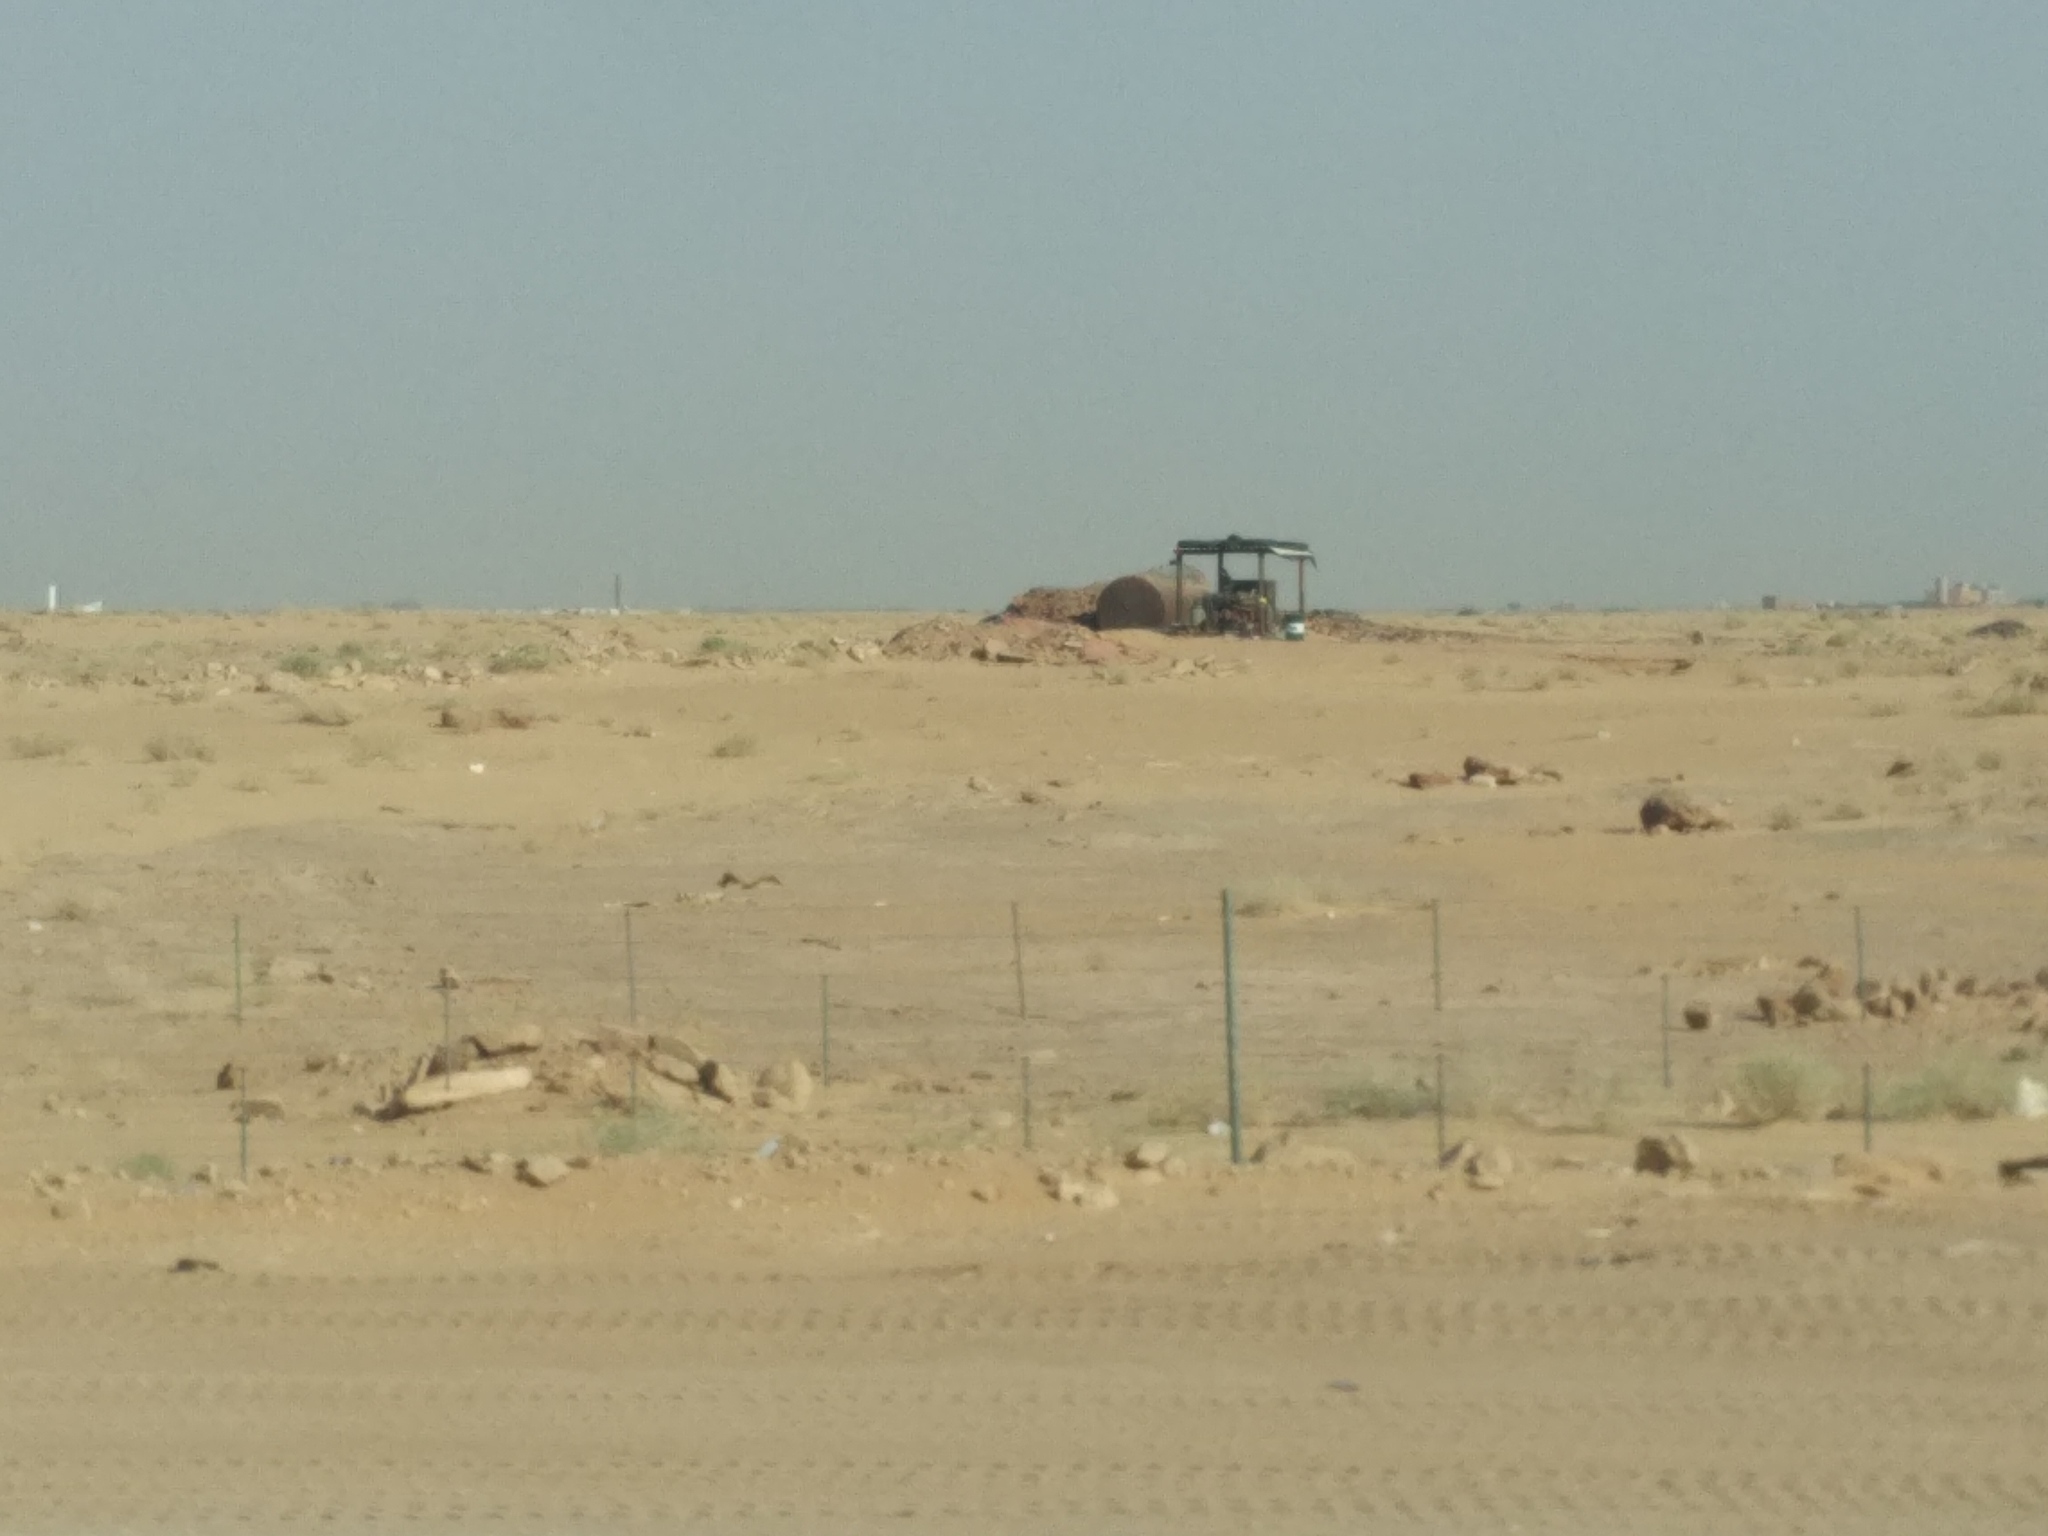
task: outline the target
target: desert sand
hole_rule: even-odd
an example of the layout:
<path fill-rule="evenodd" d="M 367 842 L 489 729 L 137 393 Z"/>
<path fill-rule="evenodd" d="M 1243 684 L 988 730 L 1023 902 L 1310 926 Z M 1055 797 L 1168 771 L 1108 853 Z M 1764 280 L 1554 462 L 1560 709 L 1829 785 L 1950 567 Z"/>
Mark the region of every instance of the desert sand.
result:
<path fill-rule="evenodd" d="M 0 623 L 0 1508 L 19 1530 L 970 1531 L 2037 1531 L 2048 1513 L 2038 1427 L 2048 1364 L 2048 1186 L 1998 1179 L 1999 1160 L 2048 1152 L 2048 1124 L 2013 1112 L 2048 1024 L 2048 621 L 2019 610 L 2020 634 L 1972 636 L 1989 615 L 1923 612 L 1433 616 L 1317 626 L 1305 644 L 976 625 L 965 616 L 296 614 L 27 616 Z M 525 1065 L 532 1086 L 438 1111 L 393 1112 L 446 1039 L 459 1067 Z M 1246 1165 L 1228 1161 L 1220 892 L 1234 907 Z M 1638 809 L 1648 795 L 1685 796 L 1726 828 L 1646 835 Z M 1690 1172 L 1637 1172 L 1638 1140 L 1679 1135 Z M 736 1103 L 689 1083 L 684 1052 L 724 1064 Z M 756 1098 L 757 1074 L 795 1061 L 814 1086 Z M 1439 1164 L 1434 1083 L 1442 1059 L 1447 1139 L 1481 1155 Z"/>

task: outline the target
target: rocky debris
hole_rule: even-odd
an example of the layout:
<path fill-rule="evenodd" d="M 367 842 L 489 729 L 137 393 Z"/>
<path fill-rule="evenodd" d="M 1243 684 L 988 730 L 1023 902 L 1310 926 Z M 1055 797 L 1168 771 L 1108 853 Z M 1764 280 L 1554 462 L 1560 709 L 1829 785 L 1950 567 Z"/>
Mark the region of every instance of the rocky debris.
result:
<path fill-rule="evenodd" d="M 1075 1177 L 1065 1172 L 1049 1171 L 1041 1175 L 1041 1182 L 1055 1201 L 1087 1210 L 1100 1212 L 1116 1208 L 1121 1202 L 1115 1190 L 1104 1182 Z"/>
<path fill-rule="evenodd" d="M 966 782 L 966 787 L 970 792 L 980 794 L 988 794 L 993 792 L 993 786 L 989 780 L 983 776 L 977 774 L 969 776 Z"/>
<path fill-rule="evenodd" d="M 1808 980 L 1791 994 L 1789 1003 L 1793 1013 L 1801 1023 L 1844 1021 L 1848 1016 L 1847 1012 L 1837 1004 L 1828 991 L 1816 981 Z"/>
<path fill-rule="evenodd" d="M 422 1076 L 441 1076 L 467 1070 L 477 1061 L 483 1059 L 473 1039 L 465 1037 L 454 1040 L 449 1047 L 437 1046 L 426 1056 Z"/>
<path fill-rule="evenodd" d="M 1514 1169 L 1513 1157 L 1505 1148 L 1487 1147 L 1471 1139 L 1461 1139 L 1446 1150 L 1439 1161 L 1439 1168 L 1462 1173 L 1473 1189 L 1493 1191 L 1503 1188 Z"/>
<path fill-rule="evenodd" d="M 751 891 L 757 888 L 769 885 L 780 887 L 783 883 L 777 875 L 770 873 L 752 877 L 744 877 L 731 870 L 725 870 L 717 882 L 718 889 L 735 889 L 743 891 Z"/>
<path fill-rule="evenodd" d="M 523 1090 L 533 1085 L 534 1074 L 530 1067 L 522 1066 L 480 1069 L 446 1075 L 428 1075 L 407 1085 L 393 1098 L 399 1113 L 417 1113 L 448 1108 L 461 1103 Z"/>
<path fill-rule="evenodd" d="M 1683 834 L 1702 831 L 1726 829 L 1731 825 L 1726 818 L 1683 795 L 1672 792 L 1661 792 L 1645 798 L 1639 809 L 1640 822 L 1644 833 L 1673 832 Z"/>
<path fill-rule="evenodd" d="M 1917 765 L 1913 760 L 1906 758 L 1897 758 L 1892 761 L 1886 771 L 1887 778 L 1904 778 L 1914 776 L 1917 772 Z"/>
<path fill-rule="evenodd" d="M 1513 1158 L 1506 1148 L 1487 1147 L 1476 1150 L 1461 1166 L 1469 1187 L 1481 1191 L 1497 1191 L 1504 1188 L 1515 1169 Z"/>
<path fill-rule="evenodd" d="M 282 1121 L 286 1118 L 284 1107 L 279 1100 L 269 1097 L 250 1097 L 235 1104 L 231 1109 L 235 1118 L 247 1121 L 259 1120 Z"/>
<path fill-rule="evenodd" d="M 1969 638 L 1982 638 L 2008 640 L 2021 638 L 2030 632 L 2028 624 L 2016 618 L 2007 617 L 1991 621 L 1967 631 Z"/>
<path fill-rule="evenodd" d="M 715 1060 L 706 1060 L 698 1073 L 699 1087 L 709 1096 L 727 1103 L 739 1103 L 746 1091 L 739 1074 L 728 1064 Z"/>
<path fill-rule="evenodd" d="M 48 1208 L 52 1218 L 59 1220 L 90 1220 L 93 1213 L 89 1202 L 82 1194 L 69 1193 L 50 1199 Z"/>
<path fill-rule="evenodd" d="M 1124 1160 L 1127 1167 L 1134 1170 L 1161 1169 L 1172 1156 L 1169 1144 L 1159 1140 L 1147 1140 L 1130 1149 Z"/>
<path fill-rule="evenodd" d="M 647 1046 L 651 1060 L 655 1057 L 664 1056 L 688 1066 L 694 1073 L 711 1057 L 696 1042 L 674 1034 L 656 1034 L 648 1037 Z"/>
<path fill-rule="evenodd" d="M 1100 664 L 1123 660 L 1142 661 L 1154 659 L 1149 654 L 1076 625 L 1007 616 L 978 624 L 944 616 L 914 624 L 894 635 L 883 648 L 884 655 L 898 659 L 939 660 L 967 658 L 998 664 L 1048 663 L 1057 665 Z"/>
<path fill-rule="evenodd" d="M 1039 587 L 1029 589 L 1011 600 L 1005 610 L 1005 617 L 1073 624 L 1092 624 L 1099 599 L 1106 581 L 1073 588 Z"/>
<path fill-rule="evenodd" d="M 1455 775 L 1439 771 L 1417 770 L 1407 775 L 1401 782 L 1406 787 L 1418 790 L 1425 790 L 1447 786 L 1456 782 Z"/>
<path fill-rule="evenodd" d="M 1412 771 L 1400 782 L 1408 788 L 1429 789 L 1462 782 L 1468 786 L 1481 788 L 1510 787 L 1529 784 L 1562 782 L 1562 774 L 1555 769 L 1544 767 L 1529 769 L 1513 764 L 1497 763 L 1476 755 L 1467 755 L 1457 774 L 1427 770 Z"/>
<path fill-rule="evenodd" d="M 336 977 L 325 963 L 305 957 L 292 955 L 283 955 L 271 958 L 260 970 L 260 980 L 281 985 L 305 984 L 334 984 Z"/>
<path fill-rule="evenodd" d="M 546 1041 L 540 1025 L 528 1023 L 500 1031 L 471 1035 L 467 1038 L 480 1057 L 489 1059 L 538 1051 Z"/>
<path fill-rule="evenodd" d="M 697 1088 L 701 1086 L 702 1061 L 695 1062 L 664 1052 L 652 1052 L 644 1060 L 651 1074 L 670 1083 L 688 1088 Z"/>
<path fill-rule="evenodd" d="M 220 1271 L 222 1267 L 218 1261 L 200 1257 L 188 1256 L 181 1256 L 169 1266 L 169 1273 L 178 1274 L 212 1273 Z"/>
<path fill-rule="evenodd" d="M 508 1175 L 514 1172 L 516 1162 L 509 1154 L 494 1151 L 487 1153 L 472 1153 L 461 1158 L 461 1166 L 469 1171 L 491 1175 Z"/>
<path fill-rule="evenodd" d="M 808 1109 L 813 1093 L 813 1080 L 804 1063 L 792 1057 L 765 1067 L 757 1078 L 753 1099 L 757 1107 L 799 1113 Z"/>
<path fill-rule="evenodd" d="M 341 1073 L 350 1070 L 355 1064 L 355 1056 L 349 1051 L 322 1051 L 308 1054 L 304 1060 L 303 1066 L 306 1072 L 315 1074 L 329 1072 Z"/>
<path fill-rule="evenodd" d="M 1834 1167 L 1835 1176 L 1849 1181 L 1857 1193 L 1873 1197 L 1946 1181 L 1946 1168 L 1930 1160 L 1890 1158 L 1863 1153 L 1846 1153 L 1835 1156 Z"/>
<path fill-rule="evenodd" d="M 242 1078 L 242 1069 L 231 1062 L 223 1065 L 216 1074 L 215 1087 L 217 1091 L 227 1091 L 235 1089 L 240 1085 Z"/>
<path fill-rule="evenodd" d="M 985 1183 L 972 1186 L 969 1190 L 970 1198 L 982 1203 L 989 1204 L 995 1203 L 1000 1197 L 999 1187 Z"/>
<path fill-rule="evenodd" d="M 1702 1001 L 1695 1001 L 1685 1005 L 1682 1011 L 1682 1018 L 1686 1028 L 1692 1031 L 1705 1031 L 1712 1027 L 1715 1020 L 1715 1012 L 1711 1005 Z"/>
<path fill-rule="evenodd" d="M 1776 1027 L 1798 1023 L 1800 1019 L 1788 995 L 1765 993 L 1758 996 L 1756 1005 L 1759 1017 L 1767 1027 Z"/>
<path fill-rule="evenodd" d="M 1687 1176 L 1699 1170 L 1701 1161 L 1696 1147 L 1690 1138 L 1680 1132 L 1662 1135 L 1644 1136 L 1638 1140 L 1635 1152 L 1634 1167 L 1636 1172 L 1660 1176 Z"/>
<path fill-rule="evenodd" d="M 449 967 L 441 966 L 434 986 L 436 990 L 451 991 L 459 990 L 463 985 L 461 977 Z"/>
<path fill-rule="evenodd" d="M 1357 1170 L 1358 1160 L 1354 1154 L 1345 1149 L 1296 1141 L 1289 1132 L 1259 1146 L 1252 1155 L 1251 1162 L 1262 1166 L 1298 1170 L 1348 1172 Z"/>
<path fill-rule="evenodd" d="M 565 1180 L 571 1171 L 569 1164 L 560 1158 L 552 1155 L 542 1155 L 520 1159 L 517 1165 L 517 1176 L 520 1182 L 539 1189 L 546 1189 Z"/>

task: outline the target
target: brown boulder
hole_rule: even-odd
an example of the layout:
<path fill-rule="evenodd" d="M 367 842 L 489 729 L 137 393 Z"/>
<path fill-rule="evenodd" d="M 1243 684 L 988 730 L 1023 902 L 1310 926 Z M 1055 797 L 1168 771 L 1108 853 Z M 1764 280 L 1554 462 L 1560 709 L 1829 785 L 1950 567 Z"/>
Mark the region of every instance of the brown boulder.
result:
<path fill-rule="evenodd" d="M 1652 795 L 1642 802 L 1639 813 L 1642 829 L 1646 832 L 1669 831 L 1679 833 L 1723 829 L 1730 825 L 1725 818 L 1680 794 L 1667 792 Z"/>

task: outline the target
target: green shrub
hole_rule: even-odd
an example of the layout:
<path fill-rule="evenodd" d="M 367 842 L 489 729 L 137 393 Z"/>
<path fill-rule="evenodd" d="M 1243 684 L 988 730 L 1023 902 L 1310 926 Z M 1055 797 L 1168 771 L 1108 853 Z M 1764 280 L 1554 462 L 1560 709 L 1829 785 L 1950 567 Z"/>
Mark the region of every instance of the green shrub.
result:
<path fill-rule="evenodd" d="M 160 733 L 153 736 L 145 743 L 144 750 L 150 761 L 158 763 L 179 762 L 213 762 L 216 753 L 209 742 L 190 736 L 176 736 Z"/>
<path fill-rule="evenodd" d="M 1415 1118 L 1434 1114 L 1435 1094 L 1432 1086 L 1420 1081 L 1404 1085 L 1368 1078 L 1327 1089 L 1324 1095 L 1324 1111 L 1330 1116 L 1374 1120 Z"/>
<path fill-rule="evenodd" d="M 1785 1120 L 1812 1120 L 1822 1118 L 1839 1106 L 1839 1075 L 1827 1064 L 1799 1056 L 1787 1055 L 1754 1058 L 1739 1064 L 1730 1092 L 1740 1116 L 1760 1125 Z"/>
<path fill-rule="evenodd" d="M 125 1159 L 117 1165 L 117 1172 L 128 1179 L 139 1182 L 150 1181 L 170 1183 L 176 1180 L 176 1171 L 170 1160 L 158 1153 L 140 1153 Z"/>
<path fill-rule="evenodd" d="M 304 678 L 313 678 L 324 676 L 329 666 L 317 650 L 306 649 L 291 652 L 282 657 L 278 664 L 279 670 Z"/>
<path fill-rule="evenodd" d="M 1961 1120 L 1991 1119 L 2006 1110 L 2013 1099 L 2013 1075 L 1993 1062 L 1956 1056 L 1932 1064 L 1911 1077 L 1877 1084 L 1873 1109 L 1877 1117 L 1888 1120 L 1916 1120 L 1949 1117 Z"/>
<path fill-rule="evenodd" d="M 68 739 L 47 732 L 12 737 L 9 744 L 11 755 L 18 760 L 52 759 L 66 756 L 73 750 L 73 743 Z"/>
<path fill-rule="evenodd" d="M 536 643 L 528 642 L 502 649 L 493 654 L 488 663 L 488 670 L 495 674 L 543 672 L 555 665 L 560 658 L 552 648 Z"/>

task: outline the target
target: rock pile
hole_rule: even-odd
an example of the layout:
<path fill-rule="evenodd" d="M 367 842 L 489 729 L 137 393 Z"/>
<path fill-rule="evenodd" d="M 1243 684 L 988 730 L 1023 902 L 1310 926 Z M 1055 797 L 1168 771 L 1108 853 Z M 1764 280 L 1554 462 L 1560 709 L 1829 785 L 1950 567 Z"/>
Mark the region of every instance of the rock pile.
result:
<path fill-rule="evenodd" d="M 1499 763 L 1474 755 L 1466 757 L 1458 774 L 1426 770 L 1415 770 L 1399 781 L 1405 787 L 1425 790 L 1461 782 L 1471 787 L 1490 788 L 1562 782 L 1562 774 L 1549 767 L 1526 768 L 1513 764 Z"/>
<path fill-rule="evenodd" d="M 1685 795 L 1674 792 L 1661 792 L 1645 798 L 1638 811 L 1643 832 L 1651 834 L 1669 832 L 1684 834 L 1703 831 L 1727 829 L 1732 824 L 1718 812 L 1702 806 Z"/>

